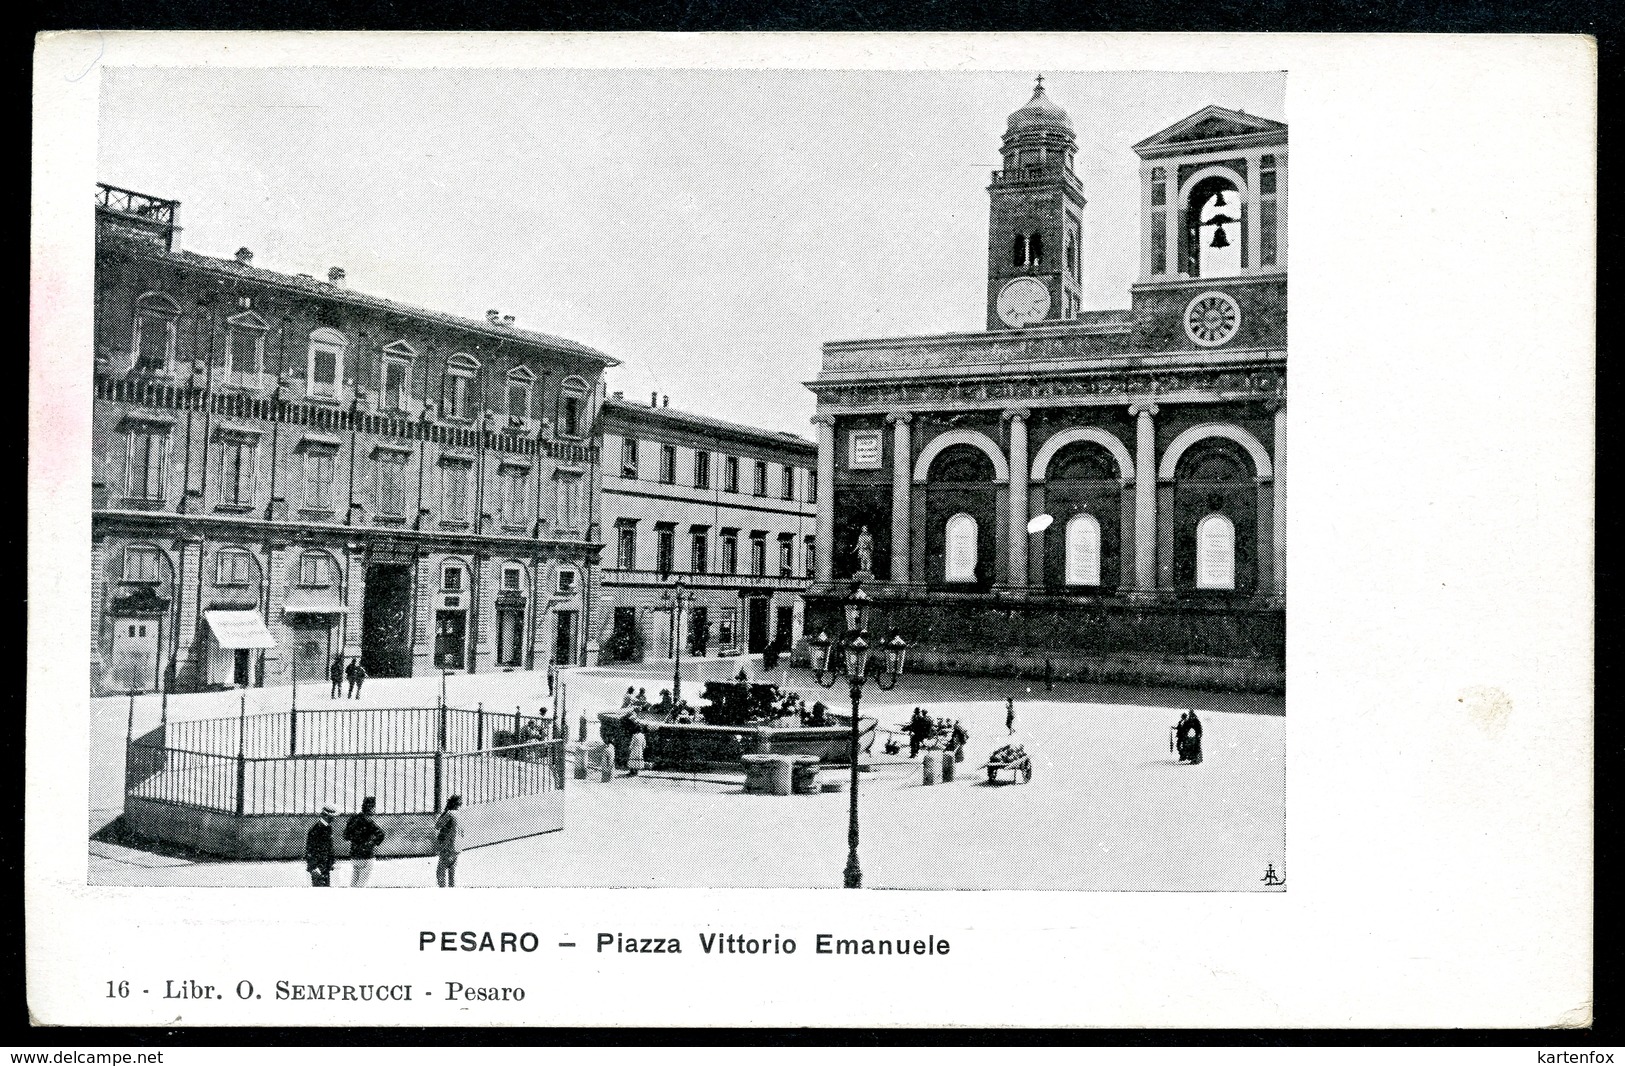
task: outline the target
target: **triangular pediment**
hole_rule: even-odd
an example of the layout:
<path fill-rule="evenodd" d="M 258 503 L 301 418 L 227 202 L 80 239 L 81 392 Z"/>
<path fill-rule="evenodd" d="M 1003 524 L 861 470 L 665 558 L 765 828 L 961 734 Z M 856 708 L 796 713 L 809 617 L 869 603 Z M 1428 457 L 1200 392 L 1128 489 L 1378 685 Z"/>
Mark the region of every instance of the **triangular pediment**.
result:
<path fill-rule="evenodd" d="M 1214 105 L 1210 105 L 1134 145 L 1134 150 L 1140 152 L 1165 147 L 1185 146 L 1197 143 L 1279 133 L 1283 135 L 1288 127 L 1283 123 Z"/>

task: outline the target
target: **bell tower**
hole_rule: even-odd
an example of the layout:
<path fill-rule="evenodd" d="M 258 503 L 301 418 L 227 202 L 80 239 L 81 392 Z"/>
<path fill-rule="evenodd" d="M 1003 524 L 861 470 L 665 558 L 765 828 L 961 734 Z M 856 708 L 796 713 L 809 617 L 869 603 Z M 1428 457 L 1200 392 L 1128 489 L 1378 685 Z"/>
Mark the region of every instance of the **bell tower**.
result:
<path fill-rule="evenodd" d="M 1010 116 L 1002 142 L 1002 169 L 994 172 L 988 190 L 990 198 L 987 306 L 987 329 L 1004 330 L 1076 318 L 1081 308 L 1081 221 L 1085 200 L 1081 184 L 1073 172 L 1076 141 L 1069 115 L 1047 97 L 1040 74 L 1029 102 Z"/>

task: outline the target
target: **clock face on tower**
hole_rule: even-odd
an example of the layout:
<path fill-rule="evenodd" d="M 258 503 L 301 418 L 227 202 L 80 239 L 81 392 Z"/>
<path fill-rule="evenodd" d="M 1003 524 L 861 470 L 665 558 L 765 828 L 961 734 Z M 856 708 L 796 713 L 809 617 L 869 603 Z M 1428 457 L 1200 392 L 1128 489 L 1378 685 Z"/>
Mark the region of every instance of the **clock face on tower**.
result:
<path fill-rule="evenodd" d="M 1001 289 L 997 298 L 996 307 L 999 317 L 1007 326 L 1018 327 L 1041 321 L 1047 316 L 1051 305 L 1051 295 L 1045 283 L 1035 278 L 1023 277 L 1012 280 Z"/>
<path fill-rule="evenodd" d="M 1190 340 L 1203 347 L 1214 347 L 1225 343 L 1235 336 L 1241 321 L 1241 311 L 1235 300 L 1226 293 L 1213 291 L 1200 294 L 1192 299 L 1186 307 L 1185 320 L 1185 330 Z"/>

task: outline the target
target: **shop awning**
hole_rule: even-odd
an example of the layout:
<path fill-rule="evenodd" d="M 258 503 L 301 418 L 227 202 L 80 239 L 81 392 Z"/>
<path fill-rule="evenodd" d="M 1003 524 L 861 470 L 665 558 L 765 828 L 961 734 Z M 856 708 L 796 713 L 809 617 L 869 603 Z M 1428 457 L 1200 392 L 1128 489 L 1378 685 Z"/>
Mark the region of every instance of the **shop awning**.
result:
<path fill-rule="evenodd" d="M 205 617 L 218 645 L 225 649 L 250 649 L 275 647 L 275 642 L 258 612 L 249 610 L 230 611 L 224 610 L 205 611 Z"/>
<path fill-rule="evenodd" d="M 344 614 L 345 608 L 332 593 L 316 595 L 295 593 L 290 593 L 284 606 L 285 614 L 306 614 L 323 615 Z"/>

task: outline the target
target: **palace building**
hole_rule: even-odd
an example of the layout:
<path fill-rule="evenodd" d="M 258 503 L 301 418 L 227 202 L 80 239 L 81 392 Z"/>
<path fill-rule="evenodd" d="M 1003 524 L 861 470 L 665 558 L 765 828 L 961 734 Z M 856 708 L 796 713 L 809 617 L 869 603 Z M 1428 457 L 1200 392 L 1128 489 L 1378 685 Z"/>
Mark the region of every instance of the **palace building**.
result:
<path fill-rule="evenodd" d="M 373 676 L 525 669 L 582 662 L 589 652 L 599 542 L 597 421 L 603 370 L 617 361 L 579 343 L 520 328 L 495 310 L 480 322 L 408 306 L 352 290 L 338 267 L 323 280 L 262 269 L 246 247 L 225 260 L 178 250 L 178 203 L 104 185 L 97 193 L 93 447 L 91 686 L 95 692 L 323 682 L 335 656 L 358 659 Z"/>
<path fill-rule="evenodd" d="M 606 466 L 602 480 L 602 522 L 609 544 L 602 571 L 601 645 L 603 662 L 672 657 L 676 638 L 683 656 L 722 656 L 762 651 L 774 642 L 787 650 L 801 637 L 802 599 L 812 577 L 817 484 L 813 443 L 798 437 L 674 410 L 656 395 L 648 406 L 624 400 L 618 392 L 603 404 L 601 422 Z M 681 614 L 682 635 L 675 634 L 674 595 L 687 595 Z"/>
<path fill-rule="evenodd" d="M 1210 105 L 1139 142 L 1139 274 L 1125 309 L 1085 310 L 1080 295 L 1091 252 L 1082 242 L 1088 193 L 1074 171 L 1076 140 L 1070 116 L 1048 98 L 1041 81 L 1027 104 L 1011 114 L 990 186 L 985 332 L 826 343 L 816 381 L 819 483 L 828 487 L 818 509 L 816 580 L 808 596 L 808 631 L 839 632 L 839 603 L 854 576 L 864 577 L 881 627 L 909 640 L 911 667 L 1039 675 L 1048 659 L 1057 676 L 1279 690 L 1284 674 L 1287 127 L 1265 118 Z"/>

